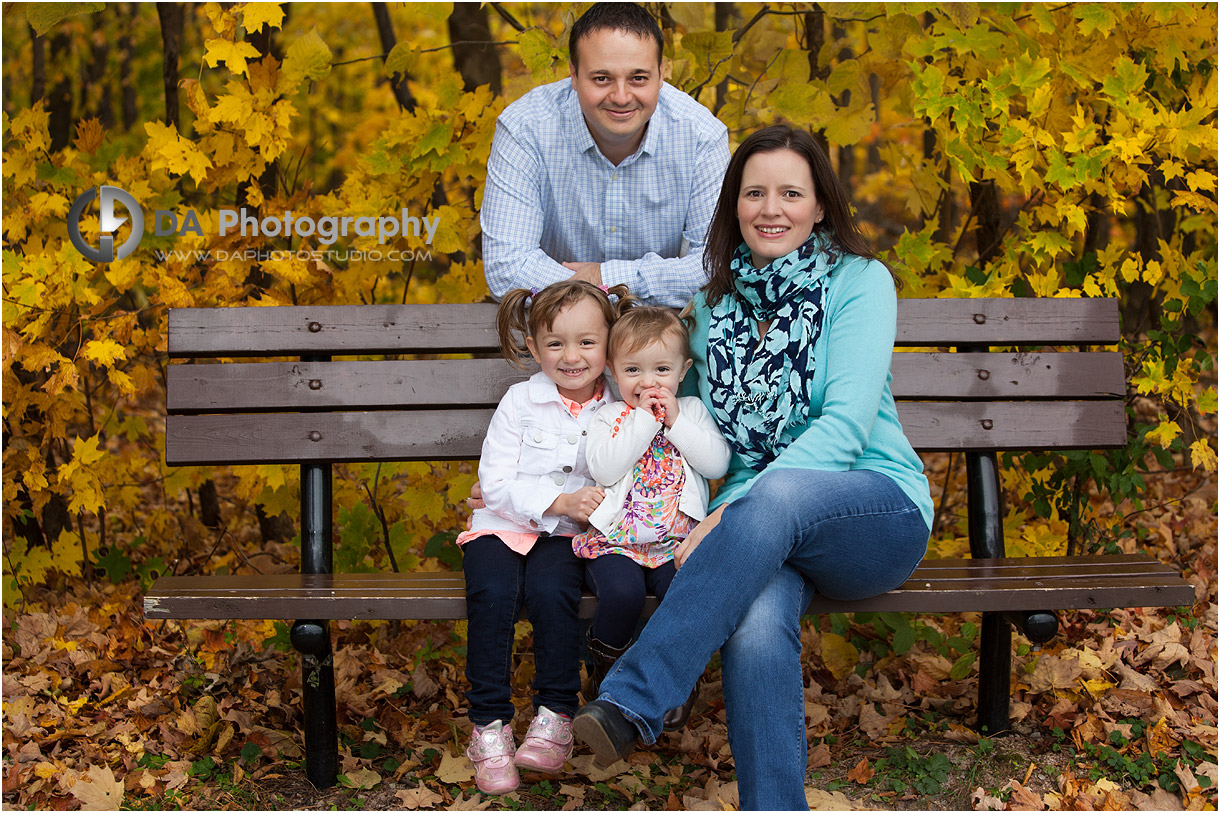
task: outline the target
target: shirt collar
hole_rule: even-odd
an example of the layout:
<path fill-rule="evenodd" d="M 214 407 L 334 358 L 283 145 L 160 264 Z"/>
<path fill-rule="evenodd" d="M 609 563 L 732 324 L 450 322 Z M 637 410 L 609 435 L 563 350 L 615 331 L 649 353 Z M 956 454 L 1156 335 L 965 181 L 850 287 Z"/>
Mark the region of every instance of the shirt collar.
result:
<path fill-rule="evenodd" d="M 576 91 L 568 78 L 569 99 L 563 109 L 566 122 L 569 143 L 579 153 L 584 153 L 591 149 L 597 150 L 601 154 L 584 118 Z M 661 140 L 660 129 L 656 124 L 663 105 L 663 99 L 666 85 L 663 81 L 657 105 L 647 125 L 644 138 L 637 150 L 620 163 L 620 167 L 634 162 L 642 154 L 655 154 Z"/>
<path fill-rule="evenodd" d="M 563 405 L 565 410 L 569 410 L 568 404 L 573 402 L 561 396 L 555 383 L 540 370 L 529 378 L 529 387 L 530 399 L 535 403 L 557 403 Z M 608 394 L 607 377 L 603 376 L 594 395 L 587 403 L 581 405 L 582 408 L 591 404 L 599 404 L 606 403 Z"/>

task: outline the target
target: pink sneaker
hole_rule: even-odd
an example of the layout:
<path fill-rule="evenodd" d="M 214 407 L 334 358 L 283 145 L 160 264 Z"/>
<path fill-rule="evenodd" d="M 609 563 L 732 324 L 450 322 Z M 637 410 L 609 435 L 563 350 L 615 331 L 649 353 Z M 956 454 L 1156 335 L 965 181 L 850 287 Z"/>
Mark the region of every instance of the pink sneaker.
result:
<path fill-rule="evenodd" d="M 572 754 L 574 743 L 571 720 L 550 710 L 544 706 L 540 706 L 525 736 L 522 747 L 517 751 L 514 761 L 518 767 L 535 770 L 545 773 L 556 773 L 561 771 L 565 762 Z"/>
<path fill-rule="evenodd" d="M 503 721 L 497 721 L 473 732 L 466 754 L 474 766 L 476 785 L 481 792 L 488 794 L 506 794 L 519 787 L 519 772 L 512 758 L 516 750 L 511 727 L 504 726 Z"/>

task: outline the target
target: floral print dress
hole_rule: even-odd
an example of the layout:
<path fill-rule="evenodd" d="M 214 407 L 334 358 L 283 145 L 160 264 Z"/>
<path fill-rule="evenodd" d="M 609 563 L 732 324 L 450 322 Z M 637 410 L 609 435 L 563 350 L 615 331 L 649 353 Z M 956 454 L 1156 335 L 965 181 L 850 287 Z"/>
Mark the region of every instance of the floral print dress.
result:
<path fill-rule="evenodd" d="M 573 538 L 573 549 L 578 557 L 591 559 L 610 554 L 621 554 L 648 568 L 655 568 L 671 560 L 677 546 L 697 524 L 692 518 L 680 511 L 679 506 L 685 475 L 680 452 L 664 436 L 662 432 L 658 432 L 650 446 L 636 463 L 633 472 L 633 484 L 618 515 L 605 534 L 594 528 Z"/>

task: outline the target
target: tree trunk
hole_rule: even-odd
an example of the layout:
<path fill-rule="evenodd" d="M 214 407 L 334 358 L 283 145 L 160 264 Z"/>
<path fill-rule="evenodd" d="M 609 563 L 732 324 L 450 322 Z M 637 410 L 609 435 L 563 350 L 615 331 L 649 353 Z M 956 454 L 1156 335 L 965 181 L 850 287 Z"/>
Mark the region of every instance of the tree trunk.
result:
<path fill-rule="evenodd" d="M 825 42 L 825 13 L 818 7 L 813 11 L 806 12 L 803 19 L 805 24 L 807 57 L 811 81 L 825 81 L 830 73 L 829 66 L 820 66 L 818 60 L 820 52 Z M 814 137 L 825 152 L 829 155 L 829 146 L 823 131 L 814 132 Z"/>
<path fill-rule="evenodd" d="M 988 180 L 981 182 L 972 182 L 969 189 L 975 227 L 974 231 L 978 258 L 978 267 L 983 268 L 999 253 L 1001 234 L 1000 207 L 998 193 L 994 181 Z"/>
<path fill-rule="evenodd" d="M 839 166 L 838 173 L 840 180 L 847 189 L 851 189 L 855 168 L 855 158 L 854 145 L 843 145 L 838 147 Z M 850 89 L 846 89 L 841 94 L 837 102 L 841 110 L 851 106 L 852 93 Z M 835 24 L 832 28 L 832 35 L 835 41 L 843 41 L 846 36 L 845 30 Z M 854 58 L 854 51 L 850 48 L 845 48 L 837 55 L 840 62 Z M 829 76 L 829 64 L 826 71 Z"/>
<path fill-rule="evenodd" d="M 275 516 L 269 516 L 261 504 L 256 504 L 255 509 L 263 542 L 265 543 L 286 541 L 294 535 L 295 529 L 294 523 L 289 515 L 283 512 Z"/>
<path fill-rule="evenodd" d="M 729 2 L 716 2 L 714 6 L 714 25 L 717 32 L 732 30 L 736 10 L 734 4 Z M 718 113 L 725 103 L 728 91 L 728 75 L 717 84 L 715 90 L 714 113 Z"/>
<path fill-rule="evenodd" d="M 86 65 L 82 65 L 82 99 L 93 99 L 82 112 L 81 118 L 97 117 L 105 131 L 113 129 L 115 119 L 113 110 L 111 89 L 107 80 L 106 70 L 110 48 L 103 31 L 94 31 L 90 50 L 90 60 Z"/>
<path fill-rule="evenodd" d="M 382 2 L 371 3 L 378 30 L 382 50 L 388 56 L 396 44 L 396 37 L 386 4 Z M 409 75 L 395 73 L 390 82 L 392 89 L 400 107 L 404 110 L 410 112 L 414 110 L 416 104 L 408 85 Z"/>
<path fill-rule="evenodd" d="M 73 95 L 70 77 L 66 67 L 71 57 L 71 42 L 67 34 L 59 33 L 50 39 L 51 60 L 63 68 L 60 78 L 51 90 L 49 96 L 49 128 L 51 139 L 50 151 L 55 152 L 65 147 L 70 143 L 73 133 L 72 109 L 73 105 Z"/>
<path fill-rule="evenodd" d="M 455 3 L 448 19 L 448 26 L 455 66 L 463 78 L 464 90 L 470 92 L 482 85 L 488 85 L 492 93 L 499 96 L 502 86 L 502 68 L 496 46 L 488 44 L 458 44 L 463 43 L 490 43 L 492 38 L 487 7 L 474 3 Z"/>
<path fill-rule="evenodd" d="M 32 46 L 32 74 L 30 106 L 44 98 L 46 90 L 45 38 L 35 34 L 34 29 L 27 26 Z M 9 94 L 5 92 L 5 97 L 9 99 Z"/>
<path fill-rule="evenodd" d="M 134 31 L 139 10 L 135 3 L 126 3 L 120 12 L 122 32 L 119 44 L 120 52 L 120 100 L 124 130 L 130 130 L 137 125 L 138 113 L 133 64 L 135 52 Z"/>
<path fill-rule="evenodd" d="M 201 484 L 198 490 L 200 503 L 200 519 L 205 526 L 213 528 L 219 527 L 221 519 L 219 498 L 217 489 L 213 480 L 208 479 Z"/>
<path fill-rule="evenodd" d="M 180 121 L 178 87 L 179 63 L 180 48 L 184 22 L 184 11 L 181 3 L 156 3 L 162 33 L 163 47 L 163 81 L 166 109 L 165 123 L 179 130 Z"/>
<path fill-rule="evenodd" d="M 883 167 L 880 150 L 876 141 L 872 141 L 867 148 L 867 172 L 874 173 L 881 171 Z M 875 113 L 879 121 L 881 105 L 881 78 L 873 72 L 869 77 L 870 94 Z"/>

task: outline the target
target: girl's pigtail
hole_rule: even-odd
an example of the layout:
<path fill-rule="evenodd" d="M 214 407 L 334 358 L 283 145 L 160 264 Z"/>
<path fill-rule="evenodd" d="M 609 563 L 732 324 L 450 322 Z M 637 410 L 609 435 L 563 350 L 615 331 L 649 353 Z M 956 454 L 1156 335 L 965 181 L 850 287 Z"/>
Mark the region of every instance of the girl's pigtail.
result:
<path fill-rule="evenodd" d="M 619 284 L 604 290 L 606 290 L 607 295 L 619 297 L 614 311 L 616 320 L 622 316 L 633 308 L 642 304 L 641 300 L 631 294 L 629 287 L 623 284 Z"/>
<path fill-rule="evenodd" d="M 694 301 L 692 300 L 683 307 L 678 314 L 678 318 L 683 324 L 687 330 L 688 334 L 694 331 L 696 326 L 697 320 L 694 310 Z"/>
<path fill-rule="evenodd" d="M 497 310 L 497 332 L 502 355 L 511 363 L 521 369 L 527 369 L 525 361 L 530 357 L 524 341 L 528 335 L 527 306 L 533 293 L 528 289 L 519 288 L 510 290 L 502 299 Z"/>

